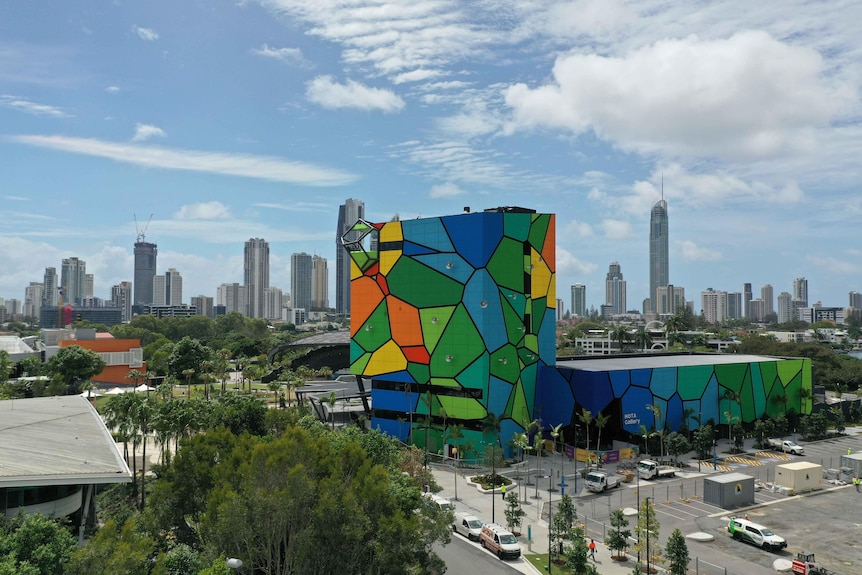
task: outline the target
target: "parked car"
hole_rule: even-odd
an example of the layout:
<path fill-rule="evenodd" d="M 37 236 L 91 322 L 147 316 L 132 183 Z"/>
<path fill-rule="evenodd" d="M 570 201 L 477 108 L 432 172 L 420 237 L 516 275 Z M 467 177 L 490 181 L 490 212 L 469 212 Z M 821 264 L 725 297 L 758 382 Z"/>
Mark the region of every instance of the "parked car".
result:
<path fill-rule="evenodd" d="M 804 448 L 801 446 L 790 440 L 774 439 L 768 439 L 767 442 L 770 447 L 775 450 L 796 455 L 804 455 Z"/>
<path fill-rule="evenodd" d="M 785 539 L 775 534 L 771 530 L 764 526 L 743 518 L 731 517 L 728 524 L 727 529 L 734 539 L 747 542 L 762 548 L 767 551 L 780 550 L 787 547 L 787 543 Z"/>
<path fill-rule="evenodd" d="M 481 535 L 483 523 L 474 515 L 462 512 L 459 512 L 454 514 L 453 530 L 472 541 L 479 541 Z"/>
<path fill-rule="evenodd" d="M 520 547 L 515 536 L 499 524 L 492 523 L 483 525 L 480 537 L 480 542 L 483 547 L 496 554 L 500 559 L 520 557 L 521 553 Z"/>

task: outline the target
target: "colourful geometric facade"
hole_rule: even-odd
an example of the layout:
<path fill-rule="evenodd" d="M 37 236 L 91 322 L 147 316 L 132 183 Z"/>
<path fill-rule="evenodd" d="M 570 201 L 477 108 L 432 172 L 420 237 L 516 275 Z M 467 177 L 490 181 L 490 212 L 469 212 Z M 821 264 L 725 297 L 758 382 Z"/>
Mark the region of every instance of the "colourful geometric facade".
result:
<path fill-rule="evenodd" d="M 555 216 L 517 208 L 501 208 L 482 212 L 375 224 L 358 221 L 343 239 L 352 259 L 351 300 L 351 372 L 372 380 L 372 426 L 420 445 L 427 441 L 434 452 L 442 447 L 446 433 L 461 432 L 458 443 L 467 444 L 510 437 L 533 421 L 539 368 L 555 364 Z M 482 434 L 483 421 L 490 412 L 500 420 L 500 434 Z"/>
<path fill-rule="evenodd" d="M 648 358 L 639 357 L 560 362 L 554 369 L 545 369 L 540 376 L 540 404 L 544 417 L 566 424 L 577 424 L 577 414 L 585 408 L 595 416 L 601 413 L 610 418 L 606 427 L 611 430 L 621 429 L 636 434 L 642 432 L 640 428 L 678 430 L 684 426 L 692 430 L 711 420 L 716 424 L 728 425 L 728 414 L 731 421 L 749 424 L 765 415 L 772 417 L 792 410 L 800 414 L 811 412 L 812 371 L 810 358 L 796 358 L 791 359 L 738 355 L 693 355 L 675 356 L 663 354 Z M 659 410 L 647 409 L 656 404 Z"/>

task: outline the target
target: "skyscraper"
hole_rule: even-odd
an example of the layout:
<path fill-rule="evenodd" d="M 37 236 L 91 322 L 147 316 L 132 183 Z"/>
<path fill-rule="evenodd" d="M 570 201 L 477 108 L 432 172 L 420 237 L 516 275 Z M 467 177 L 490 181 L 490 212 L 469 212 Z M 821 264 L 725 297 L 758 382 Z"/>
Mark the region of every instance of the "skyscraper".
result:
<path fill-rule="evenodd" d="M 45 270 L 43 284 L 43 307 L 57 307 L 59 303 L 58 284 L 58 280 L 56 268 L 52 267 L 47 267 Z"/>
<path fill-rule="evenodd" d="M 224 307 L 226 313 L 235 312 L 239 312 L 244 314 L 247 307 L 247 287 L 234 282 L 229 284 L 221 284 L 217 289 L 217 304 Z"/>
<path fill-rule="evenodd" d="M 669 255 L 667 202 L 663 199 L 652 206 L 650 221 L 650 257 L 649 261 L 650 269 L 649 278 L 650 296 L 650 310 L 655 312 L 657 308 L 655 299 L 658 287 L 669 285 Z"/>
<path fill-rule="evenodd" d="M 580 317 L 586 317 L 586 286 L 583 284 L 576 284 L 571 287 L 571 307 L 573 315 Z"/>
<path fill-rule="evenodd" d="M 81 302 L 85 295 L 86 262 L 76 257 L 72 257 L 62 260 L 61 275 L 61 287 L 64 291 L 63 293 L 64 303 L 69 304 Z"/>
<path fill-rule="evenodd" d="M 793 290 L 792 294 L 795 305 L 798 308 L 804 308 L 808 307 L 808 280 L 804 277 L 796 277 L 793 282 Z"/>
<path fill-rule="evenodd" d="M 156 274 L 157 252 L 157 244 L 146 242 L 141 234 L 134 246 L 134 272 L 133 285 L 134 295 L 133 299 L 134 305 L 148 305 L 153 303 L 153 280 Z"/>
<path fill-rule="evenodd" d="M 763 306 L 763 312 L 764 316 L 774 313 L 775 309 L 775 303 L 773 286 L 767 284 L 761 287 L 761 298 L 764 302 Z"/>
<path fill-rule="evenodd" d="M 265 318 L 264 309 L 265 305 L 264 298 L 264 292 L 269 286 L 270 271 L 269 266 L 269 245 L 264 239 L 253 238 L 245 242 L 244 261 L 244 284 L 247 288 L 248 306 L 247 316 L 254 318 Z"/>
<path fill-rule="evenodd" d="M 37 321 L 41 318 L 41 309 L 43 298 L 43 284 L 38 282 L 31 282 L 25 289 L 24 305 L 23 312 L 24 316 L 33 318 Z"/>
<path fill-rule="evenodd" d="M 751 319 L 750 303 L 753 298 L 752 285 L 751 283 L 743 283 L 743 318 L 747 319 Z"/>
<path fill-rule="evenodd" d="M 849 292 L 849 306 L 858 309 L 862 308 L 862 293 L 854 290 Z"/>
<path fill-rule="evenodd" d="M 341 238 L 351 227 L 356 221 L 365 217 L 364 202 L 354 199 L 347 199 L 344 204 L 339 207 L 339 211 L 336 234 L 336 313 L 350 315 L 350 269 L 351 261 L 348 253 L 342 246 Z M 292 307 L 300 307 L 294 301 Z"/>
<path fill-rule="evenodd" d="M 132 297 L 133 283 L 125 281 L 111 287 L 111 306 L 121 308 L 121 319 L 123 322 L 130 321 L 132 317 Z"/>
<path fill-rule="evenodd" d="M 312 261 L 312 308 L 318 310 L 325 310 L 329 308 L 328 299 L 328 267 L 326 259 L 318 255 L 314 255 Z"/>
<path fill-rule="evenodd" d="M 312 305 L 312 281 L 313 259 L 311 255 L 304 253 L 294 253 L 291 257 L 291 307 L 295 309 L 303 309 L 309 311 Z"/>
<path fill-rule="evenodd" d="M 618 314 L 625 313 L 626 309 L 626 283 L 623 278 L 619 262 L 613 261 L 609 266 L 609 270 L 606 276 L 606 295 L 605 302 L 607 306 L 611 306 L 614 310 L 610 313 Z"/>
<path fill-rule="evenodd" d="M 778 295 L 777 302 L 777 320 L 779 324 L 788 322 L 795 319 L 793 304 L 793 299 L 790 293 L 786 292 L 782 292 Z"/>
<path fill-rule="evenodd" d="M 182 278 L 179 272 L 175 268 L 171 268 L 163 275 L 155 276 L 153 283 L 153 305 L 160 305 L 177 306 L 182 304 Z"/>
<path fill-rule="evenodd" d="M 727 292 L 721 291 L 716 291 L 711 288 L 707 288 L 707 290 L 701 292 L 701 308 L 703 317 L 706 322 L 712 324 L 724 322 L 727 316 Z"/>

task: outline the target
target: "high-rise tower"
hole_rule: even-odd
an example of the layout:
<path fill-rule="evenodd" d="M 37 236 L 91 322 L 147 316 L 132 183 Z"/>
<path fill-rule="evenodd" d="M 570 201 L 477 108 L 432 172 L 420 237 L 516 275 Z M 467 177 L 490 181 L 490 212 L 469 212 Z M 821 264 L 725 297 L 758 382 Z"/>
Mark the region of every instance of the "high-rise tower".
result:
<path fill-rule="evenodd" d="M 86 262 L 76 257 L 72 257 L 62 260 L 61 275 L 61 286 L 63 290 L 64 303 L 69 304 L 80 303 L 86 294 L 85 293 Z"/>
<path fill-rule="evenodd" d="M 574 284 L 571 288 L 571 298 L 572 314 L 578 317 L 586 317 L 586 286 L 583 284 Z"/>
<path fill-rule="evenodd" d="M 153 287 L 153 305 L 159 305 L 177 306 L 182 304 L 182 275 L 174 268 L 170 268 L 164 275 L 154 276 Z"/>
<path fill-rule="evenodd" d="M 650 270 L 649 274 L 650 300 L 650 311 L 655 312 L 657 308 L 656 301 L 656 294 L 659 287 L 669 285 L 669 256 L 667 203 L 663 198 L 652 206 L 650 220 L 650 256 L 649 260 Z"/>
<path fill-rule="evenodd" d="M 336 313 L 350 315 L 350 286 L 351 276 L 350 269 L 351 261 L 349 255 L 342 245 L 342 236 L 349 231 L 355 222 L 365 218 L 364 202 L 354 199 L 348 199 L 339 208 L 336 236 Z"/>
<path fill-rule="evenodd" d="M 311 255 L 304 253 L 294 253 L 291 257 L 291 307 L 295 309 L 303 309 L 309 311 L 312 306 L 312 281 L 313 259 Z"/>
<path fill-rule="evenodd" d="M 133 288 L 134 294 L 133 301 L 135 305 L 148 305 L 153 303 L 153 280 L 156 274 L 157 254 L 157 244 L 146 242 L 142 234 L 138 236 L 138 240 L 134 245 L 134 271 Z"/>
<path fill-rule="evenodd" d="M 269 264 L 269 245 L 264 239 L 253 238 L 245 242 L 244 259 L 244 284 L 247 288 L 248 306 L 247 316 L 254 318 L 265 318 L 265 305 L 264 292 L 269 286 L 270 269 Z"/>
<path fill-rule="evenodd" d="M 808 280 L 804 277 L 796 277 L 793 282 L 793 298 L 798 308 L 804 308 L 808 307 Z"/>
<path fill-rule="evenodd" d="M 618 314 L 625 313 L 627 307 L 626 296 L 626 283 L 623 279 L 620 264 L 614 260 L 609 266 L 609 270 L 606 276 L 606 294 L 605 303 L 613 309 L 611 313 Z"/>
<path fill-rule="evenodd" d="M 314 255 L 312 261 L 312 309 L 324 310 L 329 307 L 328 300 L 328 267 L 326 259 L 318 255 Z"/>
<path fill-rule="evenodd" d="M 56 268 L 52 267 L 46 267 L 45 270 L 43 282 L 43 307 L 57 307 L 59 302 L 58 286 L 58 278 Z"/>

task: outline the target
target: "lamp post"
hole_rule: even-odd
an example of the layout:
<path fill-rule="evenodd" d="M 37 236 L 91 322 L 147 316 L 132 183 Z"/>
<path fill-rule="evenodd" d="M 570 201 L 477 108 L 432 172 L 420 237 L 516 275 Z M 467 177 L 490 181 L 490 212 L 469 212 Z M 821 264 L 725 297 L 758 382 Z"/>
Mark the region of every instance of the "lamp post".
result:
<path fill-rule="evenodd" d="M 553 519 L 552 488 L 553 474 L 549 473 L 549 504 L 548 539 L 548 573 L 551 574 L 552 541 Z"/>
<path fill-rule="evenodd" d="M 579 426 L 575 425 L 575 433 L 574 458 L 575 477 L 574 486 L 574 493 L 576 497 L 578 493 L 577 481 L 578 479 L 578 460 L 577 456 L 578 448 L 578 444 Z"/>

